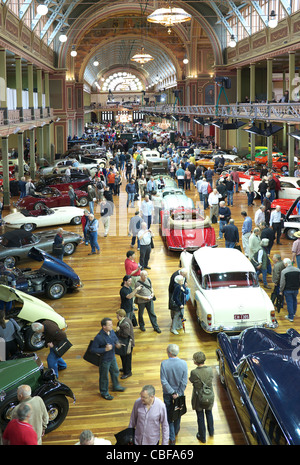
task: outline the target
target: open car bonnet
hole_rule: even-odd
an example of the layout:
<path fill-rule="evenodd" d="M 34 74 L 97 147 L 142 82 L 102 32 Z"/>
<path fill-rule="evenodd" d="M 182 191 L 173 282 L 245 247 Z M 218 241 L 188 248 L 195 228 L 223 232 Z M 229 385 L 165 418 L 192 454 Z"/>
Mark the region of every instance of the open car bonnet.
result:
<path fill-rule="evenodd" d="M 6 302 L 16 302 L 21 304 L 21 306 L 17 304 L 16 306 L 18 311 L 16 316 L 19 318 L 29 322 L 42 321 L 40 320 L 48 319 L 57 323 L 60 329 L 66 328 L 67 326 L 65 320 L 62 316 L 55 312 L 53 308 L 43 301 L 33 296 L 18 290 L 5 285 L 0 285 L 0 300 Z M 15 311 L 14 309 L 15 305 L 13 304 L 12 312 L 11 317 L 15 318 Z M 10 314 L 7 315 L 10 317 Z"/>
<path fill-rule="evenodd" d="M 29 257 L 35 260 L 43 263 L 40 269 L 41 271 L 45 271 L 48 274 L 52 276 L 63 275 L 73 281 L 77 282 L 81 281 L 79 277 L 70 266 L 58 259 L 48 254 L 42 250 L 36 247 L 32 247 L 28 254 Z"/>

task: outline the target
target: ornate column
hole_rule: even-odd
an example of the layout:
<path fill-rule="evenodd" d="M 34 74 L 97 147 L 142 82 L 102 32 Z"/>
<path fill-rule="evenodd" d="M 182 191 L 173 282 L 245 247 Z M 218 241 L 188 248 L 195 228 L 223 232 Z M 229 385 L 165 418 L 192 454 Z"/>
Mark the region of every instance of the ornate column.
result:
<path fill-rule="evenodd" d="M 272 76 L 272 70 L 273 60 L 271 59 L 267 59 L 267 101 L 269 104 L 272 100 L 273 85 Z M 273 159 L 272 161 L 273 143 L 273 136 L 271 136 L 267 138 L 268 155 L 268 168 L 272 169 Z"/>
<path fill-rule="evenodd" d="M 17 101 L 17 109 L 20 113 L 20 122 L 24 121 L 23 120 L 23 113 L 22 92 L 22 87 L 23 89 L 22 82 L 22 70 L 21 57 L 17 56 L 15 58 L 16 70 L 15 68 L 16 80 Z"/>
<path fill-rule="evenodd" d="M 28 63 L 27 65 L 28 81 L 28 88 L 29 104 L 29 108 L 31 111 L 31 118 L 33 121 L 34 117 L 34 110 L 33 91 L 33 65 L 32 63 Z"/>
<path fill-rule="evenodd" d="M 2 147 L 1 145 L 2 150 L 2 154 L 3 174 L 3 204 L 4 208 L 8 208 L 10 204 L 10 199 L 9 178 L 9 174 L 8 153 L 8 137 L 2 137 Z"/>
<path fill-rule="evenodd" d="M 24 177 L 24 161 L 23 163 L 24 157 L 24 153 L 23 155 L 24 147 L 24 136 L 23 132 L 19 132 L 17 136 L 18 140 L 18 170 L 19 180 L 23 175 Z"/>
<path fill-rule="evenodd" d="M 4 124 L 8 124 L 8 119 L 7 98 L 7 78 L 6 57 L 6 50 L 1 49 L 0 52 L 0 109 L 4 110 Z"/>

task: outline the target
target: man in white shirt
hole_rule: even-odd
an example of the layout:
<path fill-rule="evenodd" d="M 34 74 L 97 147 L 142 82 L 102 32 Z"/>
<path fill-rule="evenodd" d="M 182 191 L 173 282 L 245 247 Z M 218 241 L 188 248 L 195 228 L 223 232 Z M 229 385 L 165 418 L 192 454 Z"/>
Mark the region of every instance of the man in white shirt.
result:
<path fill-rule="evenodd" d="M 219 202 L 221 197 L 222 199 L 222 195 L 216 190 L 218 189 L 213 189 L 213 192 L 210 193 L 208 197 L 208 203 L 210 207 L 210 217 L 211 221 L 214 215 L 217 219 L 218 218 L 219 212 Z"/>
<path fill-rule="evenodd" d="M 281 233 L 281 208 L 278 204 L 275 209 L 275 210 L 272 211 L 270 217 L 270 224 L 269 222 L 270 227 L 272 227 L 274 232 L 277 239 L 277 244 L 280 245 L 281 245 L 280 239 Z"/>
<path fill-rule="evenodd" d="M 143 218 L 146 223 L 148 228 L 150 227 L 151 223 L 152 216 L 153 210 L 153 204 L 151 200 L 150 199 L 148 194 L 146 194 L 144 199 L 141 204 L 141 210 Z"/>
<path fill-rule="evenodd" d="M 262 204 L 257 211 L 256 210 L 254 221 L 256 226 L 258 226 L 263 222 L 265 221 L 265 208 Z"/>

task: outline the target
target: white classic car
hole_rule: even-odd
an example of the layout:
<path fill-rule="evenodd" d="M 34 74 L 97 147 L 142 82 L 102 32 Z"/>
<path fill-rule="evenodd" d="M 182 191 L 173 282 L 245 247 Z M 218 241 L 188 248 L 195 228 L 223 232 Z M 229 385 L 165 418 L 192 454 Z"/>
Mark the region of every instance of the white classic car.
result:
<path fill-rule="evenodd" d="M 276 320 L 274 307 L 266 292 L 258 284 L 255 269 L 249 260 L 239 251 L 235 249 L 202 247 L 193 253 L 182 252 L 180 256 L 181 266 L 188 270 L 187 282 L 191 292 L 191 300 L 196 309 L 198 320 L 204 330 L 209 333 L 222 331 L 231 332 L 238 332 L 252 326 L 260 326 L 275 328 L 279 325 Z"/>
<path fill-rule="evenodd" d="M 73 224 L 77 225 L 81 224 L 81 218 L 84 214 L 84 210 L 73 206 L 50 208 L 43 206 L 43 208 L 39 210 L 22 210 L 18 212 L 12 213 L 3 218 L 4 227 L 16 229 L 23 229 L 27 231 L 32 231 L 40 227 L 45 227 L 66 224 Z"/>
<path fill-rule="evenodd" d="M 299 196 L 300 188 L 300 179 L 296 177 L 279 176 L 279 179 L 281 188 L 278 193 L 278 198 L 283 199 L 295 199 Z M 259 197 L 260 195 L 258 189 L 258 187 L 261 181 L 254 181 L 254 185 L 255 197 Z M 249 181 L 242 184 L 241 190 L 246 193 Z"/>

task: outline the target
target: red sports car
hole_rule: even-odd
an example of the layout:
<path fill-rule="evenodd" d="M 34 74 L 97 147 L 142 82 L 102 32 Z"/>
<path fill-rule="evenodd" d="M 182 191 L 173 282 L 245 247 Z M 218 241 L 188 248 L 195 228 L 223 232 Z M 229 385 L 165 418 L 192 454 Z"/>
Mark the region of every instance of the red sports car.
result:
<path fill-rule="evenodd" d="M 39 181 L 35 184 L 36 192 L 40 192 L 45 193 L 51 188 L 55 188 L 61 191 L 68 191 L 69 185 L 71 185 L 75 189 L 83 190 L 87 191 L 87 186 L 93 183 L 92 179 L 85 174 L 79 172 L 77 173 L 71 173 L 70 178 L 64 175 L 60 175 L 54 174 L 41 177 Z"/>
<path fill-rule="evenodd" d="M 50 208 L 66 206 L 70 206 L 71 204 L 70 198 L 67 191 L 60 191 L 55 188 L 47 187 L 47 194 L 37 193 L 33 195 L 27 196 L 16 202 L 16 206 L 18 209 L 35 210 L 40 209 L 44 205 Z M 80 206 L 85 207 L 88 203 L 87 192 L 79 190 L 75 190 L 75 194 L 77 195 L 77 200 Z"/>
<path fill-rule="evenodd" d="M 271 204 L 271 208 L 274 209 L 275 209 L 278 204 L 281 208 L 281 213 L 285 215 L 295 201 L 295 199 L 275 199 Z M 296 205 L 292 213 L 290 214 L 295 215 L 299 215 L 300 211 L 298 213 L 297 208 L 297 207 Z"/>
<path fill-rule="evenodd" d="M 161 233 L 169 250 L 180 251 L 184 250 L 193 251 L 204 246 L 211 246 L 215 245 L 215 232 L 208 217 L 204 218 L 202 217 L 197 209 L 185 209 L 179 208 L 171 212 L 161 211 Z"/>

